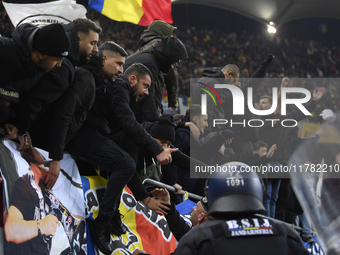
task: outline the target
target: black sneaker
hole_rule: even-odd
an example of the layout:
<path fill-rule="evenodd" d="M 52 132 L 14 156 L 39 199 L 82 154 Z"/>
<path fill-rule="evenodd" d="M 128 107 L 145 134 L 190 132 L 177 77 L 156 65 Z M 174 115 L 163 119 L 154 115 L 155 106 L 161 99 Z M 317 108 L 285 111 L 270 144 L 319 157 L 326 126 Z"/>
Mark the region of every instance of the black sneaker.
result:
<path fill-rule="evenodd" d="M 110 240 L 111 239 L 109 229 L 107 226 L 99 224 L 96 220 L 89 222 L 89 228 L 91 236 L 94 242 L 94 243 L 99 250 L 106 255 L 111 255 L 113 251 Z"/>
<path fill-rule="evenodd" d="M 124 216 L 121 214 L 120 214 L 119 210 L 117 210 L 112 218 L 110 222 L 110 233 L 117 236 L 120 236 L 126 233 L 127 231 L 126 227 L 124 225 L 121 220 Z"/>

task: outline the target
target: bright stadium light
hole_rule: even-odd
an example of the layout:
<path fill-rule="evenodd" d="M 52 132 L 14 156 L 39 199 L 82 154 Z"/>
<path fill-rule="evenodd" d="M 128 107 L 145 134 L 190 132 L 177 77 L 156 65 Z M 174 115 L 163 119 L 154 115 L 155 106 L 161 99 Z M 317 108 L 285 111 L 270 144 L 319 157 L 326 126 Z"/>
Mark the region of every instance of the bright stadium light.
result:
<path fill-rule="evenodd" d="M 277 31 L 275 27 L 276 24 L 272 21 L 271 22 L 270 20 L 269 25 L 267 25 L 268 29 L 267 28 L 268 33 L 275 34 Z"/>
<path fill-rule="evenodd" d="M 276 28 L 273 26 L 268 26 L 267 32 L 268 30 L 269 33 L 273 33 L 273 34 L 277 32 Z"/>

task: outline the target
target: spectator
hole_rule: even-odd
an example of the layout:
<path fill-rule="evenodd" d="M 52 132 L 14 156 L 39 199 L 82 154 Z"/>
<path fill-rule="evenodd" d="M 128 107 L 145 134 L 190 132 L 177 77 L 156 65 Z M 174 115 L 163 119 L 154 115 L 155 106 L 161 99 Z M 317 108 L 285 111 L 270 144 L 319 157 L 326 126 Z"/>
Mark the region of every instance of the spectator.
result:
<path fill-rule="evenodd" d="M 155 92 L 154 99 L 157 106 L 163 115 L 163 111 L 162 100 L 164 93 L 164 89 L 166 86 L 168 98 L 168 107 L 174 109 L 178 108 L 178 78 L 177 65 L 172 65 L 170 68 L 168 73 L 159 72 L 158 74 L 157 81 L 155 81 Z M 137 52 L 144 51 L 154 46 L 164 38 L 167 36 L 173 35 L 174 31 L 178 28 L 172 26 L 165 22 L 160 20 L 153 21 L 143 33 L 140 38 L 139 43 L 140 46 Z"/>
<path fill-rule="evenodd" d="M 92 163 L 106 169 L 110 172 L 110 176 L 105 194 L 101 203 L 98 216 L 90 225 L 91 234 L 97 247 L 104 253 L 111 253 L 110 238 L 110 229 L 116 231 L 112 234 L 120 235 L 125 232 L 121 225 L 121 221 L 119 213 L 116 209 L 119 202 L 121 192 L 135 172 L 136 168 L 135 161 L 131 156 L 108 137 L 109 130 L 116 132 L 123 131 L 125 135 L 125 142 L 131 144 L 132 155 L 136 151 L 136 147 L 135 143 L 146 148 L 155 154 L 157 159 L 162 165 L 171 162 L 171 158 L 170 153 L 175 150 L 168 149 L 164 149 L 152 138 L 147 133 L 142 126 L 136 122 L 134 115 L 130 107 L 130 97 L 134 100 L 148 94 L 148 89 L 151 83 L 150 72 L 146 67 L 140 64 L 134 64 L 131 68 L 126 70 L 126 75 L 121 74 L 112 84 L 111 80 L 116 72 L 122 73 L 123 69 L 122 65 L 117 66 L 110 64 L 118 61 L 124 63 L 127 54 L 123 48 L 112 42 L 108 42 L 100 47 L 103 55 L 107 55 L 109 59 L 104 65 L 103 70 L 111 70 L 106 78 L 107 82 L 97 90 L 95 103 L 89 113 L 89 117 L 85 123 L 79 130 L 67 146 L 67 150 L 71 153 L 79 157 L 85 158 Z M 120 54 L 110 54 L 110 48 L 114 46 L 120 48 Z M 87 147 L 90 142 L 91 146 Z M 115 226 L 110 228 L 111 225 Z"/>
<path fill-rule="evenodd" d="M 47 135 L 48 141 L 43 142 L 48 144 L 46 148 L 49 152 L 49 156 L 52 160 L 45 182 L 48 188 L 52 188 L 58 177 L 60 170 L 60 161 L 63 157 L 62 148 L 64 145 L 62 135 L 67 132 L 69 121 L 72 115 L 64 111 L 65 115 L 60 119 L 57 112 L 49 111 L 49 108 L 55 109 L 57 103 L 53 104 L 67 89 L 72 83 L 75 73 L 75 66 L 78 64 L 85 64 L 89 61 L 92 54 L 98 51 L 97 44 L 101 28 L 89 19 L 83 19 L 79 18 L 64 26 L 71 41 L 71 47 L 70 54 L 65 58 L 61 67 L 52 71 L 45 75 L 34 89 L 24 95 L 23 101 L 17 109 L 16 124 L 20 136 L 32 127 L 34 133 L 34 128 L 39 128 L 42 122 L 46 122 L 48 126 Z M 26 149 L 30 146 L 21 143 L 19 149 Z M 36 146 L 44 146 L 38 142 L 33 144 Z M 37 136 L 41 135 L 38 132 Z M 52 113 L 54 115 L 48 116 Z M 64 108 L 69 106 L 65 105 Z"/>
<path fill-rule="evenodd" d="M 269 163 L 272 167 L 281 167 L 281 165 L 286 165 L 289 155 L 290 150 L 286 134 L 286 128 L 280 124 L 280 120 L 285 119 L 292 119 L 298 121 L 303 119 L 306 116 L 298 109 L 291 113 L 285 116 L 281 115 L 281 103 L 280 101 L 281 97 L 279 91 L 278 98 L 278 102 L 277 107 L 273 114 L 266 115 L 267 119 L 279 120 L 273 124 L 273 127 L 271 122 L 266 122 L 259 130 L 259 134 L 260 140 L 264 141 L 270 146 L 276 143 L 277 147 L 276 152 Z M 280 184 L 276 178 L 275 180 L 275 184 L 272 188 L 271 194 L 269 195 L 270 191 L 268 187 L 267 193 L 269 197 L 277 198 L 278 200 L 276 204 L 275 214 L 275 218 L 285 221 L 285 210 L 288 204 L 288 200 L 290 192 L 290 186 L 288 176 L 286 178 L 282 178 Z M 322 97 L 324 93 L 324 88 L 322 88 L 317 92 L 313 92 L 313 99 L 305 105 L 305 108 L 310 111 L 315 108 L 316 104 Z M 272 106 L 272 102 L 271 97 L 265 95 L 261 97 L 259 104 L 260 110 L 269 110 Z M 289 82 L 288 78 L 284 78 L 282 81 L 281 88 L 286 86 Z M 279 191 L 278 196 L 276 195 L 276 191 Z M 274 215 L 271 211 L 269 215 Z"/>
<path fill-rule="evenodd" d="M 16 138 L 18 131 L 17 127 L 14 122 L 10 120 L 14 115 L 14 108 L 13 103 L 17 104 L 23 100 L 23 93 L 33 90 L 39 81 L 46 73 L 56 67 L 60 67 L 64 58 L 69 54 L 70 44 L 69 38 L 60 24 L 54 24 L 39 28 L 31 24 L 22 24 L 11 34 L 12 38 L 0 37 L 1 48 L 0 55 L 1 60 L 0 67 L 0 81 L 1 85 L 0 98 L 0 126 L 6 124 L 7 138 Z M 26 137 L 20 136 L 20 141 L 24 142 Z M 21 132 L 20 135 L 26 135 L 26 132 Z"/>
<path fill-rule="evenodd" d="M 184 219 L 180 215 L 178 211 L 177 211 L 174 203 L 171 203 L 170 207 L 165 216 L 169 225 L 171 231 L 175 237 L 178 242 L 180 241 L 182 237 L 194 227 L 207 221 L 208 219 L 208 210 L 209 208 L 207 198 L 203 197 L 200 201 L 198 201 L 196 206 L 194 207 L 190 217 L 191 225 L 187 224 Z M 155 199 L 166 202 L 170 204 L 170 197 L 169 192 L 165 189 L 160 189 L 156 188 L 151 192 Z"/>
<path fill-rule="evenodd" d="M 156 121 L 160 113 L 157 110 L 157 106 L 153 97 L 156 96 L 158 101 L 161 102 L 164 94 L 159 94 L 160 91 L 157 91 L 162 88 L 156 87 L 156 83 L 158 76 L 160 72 L 164 73 L 168 73 L 170 69 L 174 65 L 182 59 L 186 59 L 188 56 L 185 47 L 181 41 L 175 37 L 171 36 L 167 36 L 157 43 L 153 47 L 135 53 L 127 58 L 125 65 L 125 69 L 135 63 L 141 63 L 145 65 L 151 71 L 152 75 L 152 84 L 150 88 L 149 95 L 144 98 L 138 102 L 133 107 L 136 117 L 139 122 L 150 121 Z"/>

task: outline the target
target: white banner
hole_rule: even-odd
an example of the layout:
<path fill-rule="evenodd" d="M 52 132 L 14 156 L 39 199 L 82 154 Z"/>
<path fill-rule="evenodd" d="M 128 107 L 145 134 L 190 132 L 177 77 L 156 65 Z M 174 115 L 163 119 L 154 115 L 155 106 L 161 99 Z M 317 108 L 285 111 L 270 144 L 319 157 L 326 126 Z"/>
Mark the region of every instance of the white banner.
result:
<path fill-rule="evenodd" d="M 87 10 L 83 5 L 78 4 L 73 0 L 64 0 L 59 1 L 55 1 L 46 3 L 38 4 L 15 4 L 2 2 L 7 12 L 12 23 L 16 27 L 23 23 L 31 23 L 40 27 L 50 24 L 55 23 L 67 24 L 77 18 L 86 18 L 86 14 Z"/>

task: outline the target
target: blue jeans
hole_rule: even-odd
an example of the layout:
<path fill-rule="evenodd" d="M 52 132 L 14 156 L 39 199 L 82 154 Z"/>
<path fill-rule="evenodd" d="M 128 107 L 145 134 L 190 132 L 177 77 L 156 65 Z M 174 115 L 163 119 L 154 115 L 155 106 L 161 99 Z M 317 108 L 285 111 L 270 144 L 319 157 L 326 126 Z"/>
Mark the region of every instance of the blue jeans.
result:
<path fill-rule="evenodd" d="M 266 190 L 264 205 L 267 211 L 267 213 L 266 215 L 272 218 L 275 218 L 276 202 L 278 198 L 279 189 L 280 187 L 281 179 L 267 179 L 267 183 Z M 276 166 L 280 166 L 281 164 L 277 162 L 271 162 L 267 165 L 270 165 L 274 167 Z"/>
<path fill-rule="evenodd" d="M 297 226 L 299 226 L 299 221 L 301 221 L 302 229 L 302 237 L 306 238 L 312 235 L 312 228 L 310 223 L 307 218 L 305 213 L 302 213 L 302 214 L 298 216 L 296 222 Z"/>

